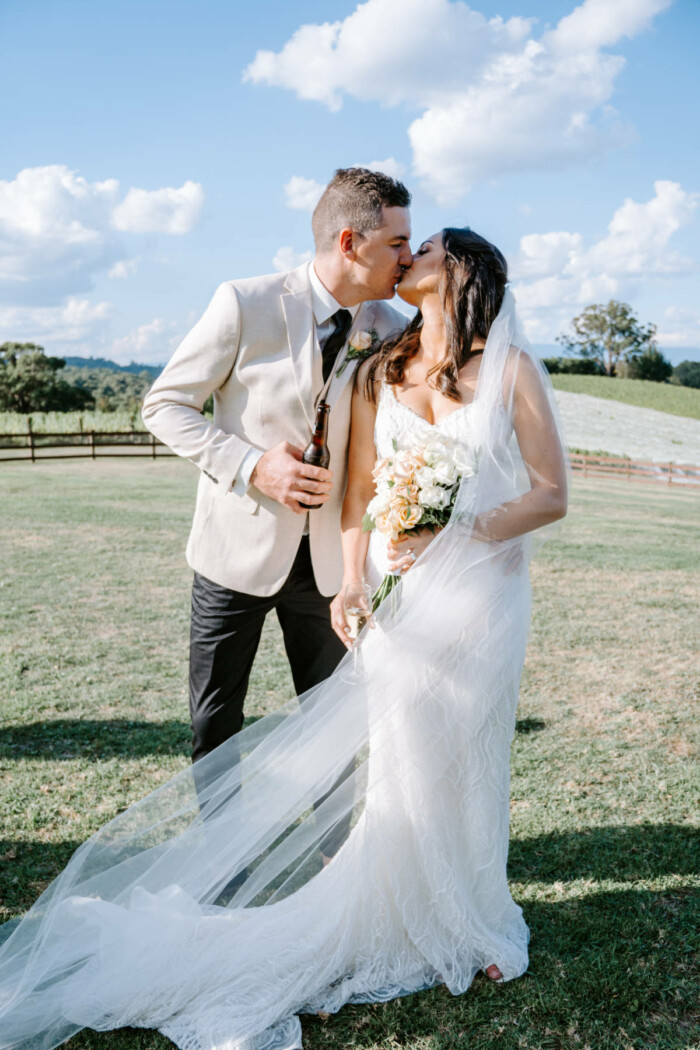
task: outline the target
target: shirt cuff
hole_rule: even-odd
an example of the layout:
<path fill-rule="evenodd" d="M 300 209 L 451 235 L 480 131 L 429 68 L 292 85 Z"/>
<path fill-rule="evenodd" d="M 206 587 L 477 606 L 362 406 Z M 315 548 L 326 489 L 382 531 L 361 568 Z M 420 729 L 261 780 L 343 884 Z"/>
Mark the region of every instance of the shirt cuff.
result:
<path fill-rule="evenodd" d="M 251 448 L 244 457 L 239 467 L 237 476 L 243 483 L 247 489 L 250 484 L 250 480 L 254 469 L 257 463 L 264 453 L 263 451 L 255 448 Z"/>

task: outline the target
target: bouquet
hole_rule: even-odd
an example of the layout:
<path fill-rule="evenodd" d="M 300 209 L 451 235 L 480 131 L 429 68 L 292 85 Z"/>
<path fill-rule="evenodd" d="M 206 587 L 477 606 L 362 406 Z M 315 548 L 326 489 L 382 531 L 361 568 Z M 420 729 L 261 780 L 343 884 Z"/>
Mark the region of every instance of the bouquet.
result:
<path fill-rule="evenodd" d="M 394 455 L 378 460 L 373 470 L 376 492 L 363 517 L 362 527 L 365 532 L 375 529 L 396 541 L 401 535 L 416 534 L 420 529 L 428 528 L 433 532 L 445 526 L 450 519 L 461 478 L 475 474 L 475 455 L 462 444 L 447 437 L 435 435 L 426 442 L 414 439 L 404 448 L 394 441 Z M 385 576 L 373 597 L 373 612 L 399 582 L 400 573 L 394 572 Z"/>

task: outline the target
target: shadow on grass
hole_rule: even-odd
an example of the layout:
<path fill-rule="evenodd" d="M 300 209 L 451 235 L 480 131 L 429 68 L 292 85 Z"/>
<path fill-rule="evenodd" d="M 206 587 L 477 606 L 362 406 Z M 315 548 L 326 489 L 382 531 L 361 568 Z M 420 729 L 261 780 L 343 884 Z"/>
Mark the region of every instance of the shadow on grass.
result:
<path fill-rule="evenodd" d="M 586 828 L 573 831 L 555 832 L 523 839 L 511 839 L 509 848 L 508 873 L 510 879 L 525 882 L 533 880 L 547 882 L 583 879 L 622 881 L 657 878 L 668 875 L 695 875 L 700 868 L 700 830 L 688 825 L 643 823 L 645 824 Z"/>
<path fill-rule="evenodd" d="M 686 1050 L 695 1044 L 700 1018 L 695 995 L 696 978 L 691 941 L 700 916 L 693 916 L 690 888 L 680 887 L 665 893 L 631 889 L 592 893 L 580 899 L 561 902 L 528 902 L 524 914 L 531 931 L 529 971 L 518 979 L 498 986 L 479 973 L 465 994 L 453 997 L 444 986 L 378 1005 L 349 1005 L 325 1021 L 313 1015 L 302 1015 L 305 1050 L 402 1048 L 436 1050 L 578 1050 L 586 1046 L 598 1050 Z M 157 1033 L 127 1028 L 116 1032 L 96 1033 L 85 1029 L 68 1045 L 76 1050 L 157 1050 L 172 1046 Z"/>
<path fill-rule="evenodd" d="M 629 888 L 605 891 L 592 885 L 575 898 L 561 901 L 529 899 L 522 904 L 531 935 L 529 971 L 518 980 L 497 986 L 479 974 L 466 994 L 454 997 L 443 987 L 377 1006 L 351 1005 L 327 1021 L 304 1016 L 305 1050 L 326 1050 L 330 1047 L 427 1047 L 446 1050 L 468 1045 L 471 1050 L 544 1050 L 572 1050 L 587 1044 L 597 1050 L 653 1047 L 657 1050 L 686 1050 L 699 1030 L 700 1016 L 695 999 L 700 897 L 691 885 L 653 891 L 634 884 L 637 880 L 696 872 L 699 834 L 688 826 L 645 824 L 550 834 L 511 842 L 510 878 L 524 879 L 534 871 L 546 890 L 553 881 L 582 878 L 629 880 Z M 9 909 L 28 907 L 28 883 L 34 886 L 57 875 L 78 843 L 24 843 L 0 841 L 3 875 L 0 893 Z M 168 1042 L 156 1034 L 126 1030 L 110 1033 L 82 1032 L 70 1047 L 128 1050 L 168 1047 Z"/>
<path fill-rule="evenodd" d="M 54 720 L 7 727 L 0 730 L 0 759 L 39 759 L 68 760 L 77 758 L 106 759 L 116 756 L 134 758 L 156 755 L 189 754 L 191 743 L 190 728 L 186 723 L 174 720 L 156 722 L 116 720 Z"/>
<path fill-rule="evenodd" d="M 525 734 L 542 730 L 546 728 L 546 724 L 543 720 L 534 718 L 529 718 L 527 719 L 521 719 L 516 721 L 515 729 L 516 733 Z"/>
<path fill-rule="evenodd" d="M 696 1044 L 700 1018 L 695 989 L 697 972 L 690 943 L 699 918 L 697 899 L 693 916 L 690 887 L 667 893 L 631 889 L 594 893 L 570 902 L 528 902 L 524 914 L 531 931 L 529 971 L 517 980 L 496 986 L 479 973 L 465 995 L 454 997 L 443 987 L 378 1006 L 349 1006 L 326 1022 L 316 1018 L 303 1018 L 305 1049 L 317 1050 L 351 1045 L 359 1049 L 376 1047 L 487 1050 L 576 1050 L 587 1046 L 596 1050 L 684 1050 Z"/>

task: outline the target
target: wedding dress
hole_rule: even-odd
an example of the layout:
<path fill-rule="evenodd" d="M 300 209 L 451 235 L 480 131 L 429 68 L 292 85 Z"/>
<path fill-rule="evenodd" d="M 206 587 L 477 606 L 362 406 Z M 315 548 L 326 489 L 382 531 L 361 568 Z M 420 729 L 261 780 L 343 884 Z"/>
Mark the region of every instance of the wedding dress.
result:
<path fill-rule="evenodd" d="M 529 930 L 509 891 L 506 873 L 509 819 L 509 755 L 529 623 L 529 586 L 525 555 L 513 572 L 503 559 L 509 543 L 492 545 L 470 539 L 474 514 L 500 505 L 528 487 L 518 455 L 503 377 L 514 347 L 525 347 L 509 292 L 485 349 L 476 398 L 433 426 L 382 388 L 375 433 L 379 456 L 404 442 L 439 432 L 472 447 L 479 468 L 462 485 L 454 518 L 405 577 L 362 637 L 359 667 L 348 654 L 330 679 L 261 720 L 106 825 L 78 850 L 68 866 L 18 925 L 7 924 L 0 952 L 0 1048 L 50 1050 L 82 1027 L 106 1029 L 132 1025 L 158 1029 L 183 1050 L 292 1050 L 301 1046 L 300 1012 L 339 1010 L 345 1003 L 385 1000 L 444 982 L 454 995 L 466 991 L 478 971 L 496 963 L 507 982 L 527 969 Z M 371 534 L 369 570 L 376 580 L 385 570 L 384 537 Z M 326 836 L 340 830 L 342 843 L 325 867 L 319 850 Z"/>

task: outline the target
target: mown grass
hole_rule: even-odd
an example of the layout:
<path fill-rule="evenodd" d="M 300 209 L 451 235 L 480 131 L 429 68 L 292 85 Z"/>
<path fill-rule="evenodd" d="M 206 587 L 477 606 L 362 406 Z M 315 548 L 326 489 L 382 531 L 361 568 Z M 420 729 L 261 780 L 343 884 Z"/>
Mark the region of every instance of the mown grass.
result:
<path fill-rule="evenodd" d="M 653 409 L 688 418 L 700 419 L 700 391 L 692 388 L 657 382 L 600 376 L 553 374 L 551 378 L 554 389 L 576 393 L 582 393 L 601 398 L 618 401 L 634 406 Z"/>
<path fill-rule="evenodd" d="M 375 1007 L 353 1006 L 328 1020 L 304 1018 L 307 1050 L 354 1047 L 364 1050 L 515 1050 L 689 1050 L 700 1045 L 700 1011 L 697 1004 L 699 901 L 696 752 L 700 678 L 697 600 L 700 493 L 623 482 L 575 480 L 570 515 L 533 565 L 534 617 L 512 757 L 510 883 L 532 931 L 530 970 L 519 980 L 496 986 L 480 975 L 466 994 L 454 999 L 443 988 Z M 0 581 L 2 726 L 0 730 L 1 919 L 21 912 L 60 869 L 78 843 L 96 827 L 188 763 L 186 672 L 190 574 L 182 556 L 194 499 L 195 470 L 182 461 L 100 462 L 9 465 L 0 471 L 2 577 Z M 248 714 L 267 712 L 289 695 L 292 686 L 275 624 L 267 626 L 249 693 Z M 170 1042 L 155 1033 L 127 1030 L 114 1033 L 81 1032 L 69 1045 L 77 1050 L 165 1050 Z"/>

